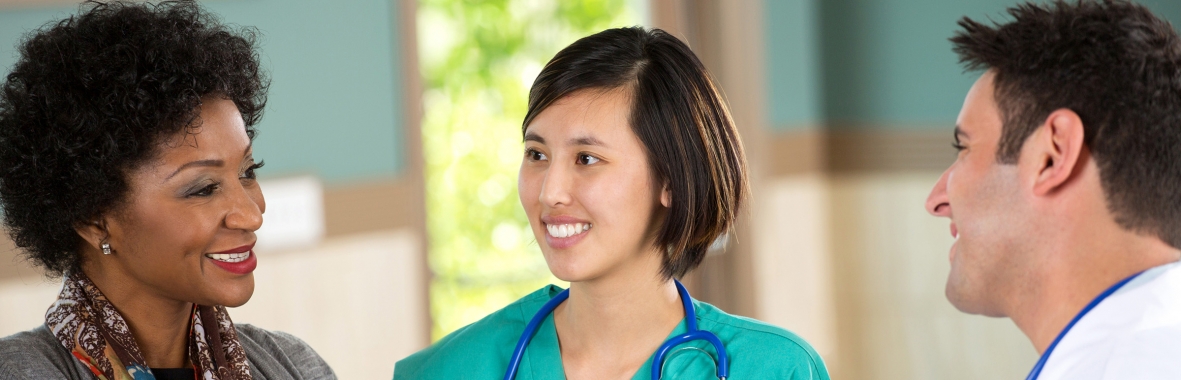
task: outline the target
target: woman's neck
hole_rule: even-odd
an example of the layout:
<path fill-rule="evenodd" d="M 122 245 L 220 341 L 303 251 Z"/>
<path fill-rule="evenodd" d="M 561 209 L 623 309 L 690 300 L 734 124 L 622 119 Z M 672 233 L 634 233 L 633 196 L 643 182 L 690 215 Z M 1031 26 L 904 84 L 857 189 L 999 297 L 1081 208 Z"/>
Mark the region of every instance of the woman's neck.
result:
<path fill-rule="evenodd" d="M 132 277 L 112 275 L 111 271 L 89 266 L 82 270 L 116 309 L 125 321 L 147 365 L 152 368 L 185 368 L 189 362 L 187 359 L 188 335 L 193 304 L 164 298 L 136 282 L 128 280 Z"/>
<path fill-rule="evenodd" d="M 637 265 L 615 274 L 590 281 L 571 283 L 569 299 L 555 310 L 554 319 L 559 339 L 564 370 L 568 379 L 606 379 L 617 378 L 630 379 L 657 349 L 685 316 L 676 286 L 672 280 L 664 280 L 659 274 L 659 255 L 654 269 L 646 268 L 652 265 Z"/>

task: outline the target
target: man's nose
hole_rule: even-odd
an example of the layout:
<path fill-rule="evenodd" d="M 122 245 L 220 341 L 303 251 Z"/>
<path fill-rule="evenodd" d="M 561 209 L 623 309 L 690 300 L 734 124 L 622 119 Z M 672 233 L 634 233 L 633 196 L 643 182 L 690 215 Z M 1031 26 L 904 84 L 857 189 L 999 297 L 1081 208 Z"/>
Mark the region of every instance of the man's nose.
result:
<path fill-rule="evenodd" d="M 949 174 L 952 169 L 948 168 L 943 173 L 932 189 L 925 203 L 925 208 L 931 215 L 941 217 L 951 217 L 951 209 L 947 193 L 947 185 Z"/>

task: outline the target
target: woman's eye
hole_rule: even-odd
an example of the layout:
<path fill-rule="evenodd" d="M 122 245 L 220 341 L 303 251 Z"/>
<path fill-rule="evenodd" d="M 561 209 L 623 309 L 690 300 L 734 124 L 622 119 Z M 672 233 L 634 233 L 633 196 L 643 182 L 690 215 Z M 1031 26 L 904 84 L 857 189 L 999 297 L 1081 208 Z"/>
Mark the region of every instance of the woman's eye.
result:
<path fill-rule="evenodd" d="M 577 162 L 582 165 L 590 165 L 599 162 L 600 160 L 599 158 L 586 154 L 579 154 Z"/>
<path fill-rule="evenodd" d="M 962 151 L 967 148 L 966 147 L 966 146 L 959 143 L 959 142 L 956 142 L 952 143 L 952 146 L 957 152 Z"/>
<path fill-rule="evenodd" d="M 210 196 L 218 189 L 219 185 L 215 183 L 206 186 L 196 191 L 189 194 L 190 197 L 206 197 Z"/>
<path fill-rule="evenodd" d="M 252 180 L 257 178 L 256 174 L 256 170 L 261 168 L 265 165 L 265 161 L 261 161 L 257 163 L 252 165 L 245 170 L 241 176 L 240 174 L 240 179 L 250 179 Z"/>
<path fill-rule="evenodd" d="M 534 161 L 540 161 L 548 159 L 545 154 L 533 149 L 526 149 L 526 156 L 529 160 Z"/>

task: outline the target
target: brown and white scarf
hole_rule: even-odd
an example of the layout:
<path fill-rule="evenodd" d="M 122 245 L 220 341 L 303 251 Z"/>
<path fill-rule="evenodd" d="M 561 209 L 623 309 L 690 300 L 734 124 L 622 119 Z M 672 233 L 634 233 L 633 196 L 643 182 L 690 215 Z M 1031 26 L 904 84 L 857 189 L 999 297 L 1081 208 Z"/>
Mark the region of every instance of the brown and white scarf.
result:
<path fill-rule="evenodd" d="M 46 313 L 46 325 L 70 353 L 85 365 L 101 380 L 155 380 L 124 319 L 94 284 L 83 273 L 72 273 L 65 276 L 61 293 Z M 250 380 L 251 376 L 244 350 L 224 306 L 206 306 L 194 305 L 190 320 L 190 331 L 188 339 L 188 356 L 193 363 L 197 377 L 202 380 Z M 207 330 L 206 326 L 213 326 L 212 332 Z"/>

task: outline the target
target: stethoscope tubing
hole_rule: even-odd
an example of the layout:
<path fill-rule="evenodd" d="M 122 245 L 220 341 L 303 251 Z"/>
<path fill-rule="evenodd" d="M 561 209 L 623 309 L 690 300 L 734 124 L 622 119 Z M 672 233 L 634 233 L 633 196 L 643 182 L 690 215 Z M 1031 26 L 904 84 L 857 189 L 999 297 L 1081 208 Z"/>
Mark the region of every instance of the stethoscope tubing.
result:
<path fill-rule="evenodd" d="M 694 340 L 705 340 L 714 346 L 717 356 L 717 378 L 724 380 L 728 378 L 729 361 L 724 345 L 716 335 L 708 331 L 698 329 L 695 310 L 690 296 L 686 288 L 678 281 L 674 279 L 685 313 L 687 333 L 676 336 L 664 342 L 657 351 L 652 364 L 652 379 L 656 380 L 660 378 L 664 359 L 668 352 L 676 346 Z M 561 292 L 543 305 L 526 326 L 511 356 L 504 380 L 514 380 L 519 368 L 525 349 L 539 329 L 541 324 L 553 311 L 556 307 L 569 298 L 569 288 Z"/>
<path fill-rule="evenodd" d="M 652 379 L 657 380 L 661 378 L 661 373 L 665 356 L 672 348 L 683 343 L 694 340 L 706 340 L 714 346 L 717 353 L 716 374 L 719 379 L 724 380 L 729 377 L 728 371 L 729 367 L 728 356 L 724 346 L 720 339 L 713 333 L 699 329 L 692 300 L 686 288 L 678 281 L 674 279 L 685 313 L 687 333 L 670 339 L 661 345 L 653 359 L 652 368 Z"/>
<path fill-rule="evenodd" d="M 659 348 L 651 366 L 651 378 L 656 380 L 661 378 L 664 359 L 668 352 L 679 345 L 694 340 L 705 340 L 711 343 L 718 352 L 717 371 L 717 377 L 722 380 L 728 379 L 728 359 L 725 355 L 724 346 L 717 336 L 707 331 L 697 330 L 673 337 L 667 341 Z"/>
<path fill-rule="evenodd" d="M 1079 312 L 1058 335 L 1043 354 L 1027 376 L 1025 380 L 1037 380 L 1044 367 L 1052 353 L 1058 344 L 1075 325 L 1080 320 L 1095 307 L 1104 300 L 1117 291 L 1129 282 L 1144 272 L 1139 272 L 1120 281 L 1108 288 L 1094 299 Z"/>
<path fill-rule="evenodd" d="M 569 297 L 569 288 L 561 292 L 550 300 L 537 312 L 526 326 L 524 331 L 519 339 L 517 344 L 511 357 L 509 365 L 503 380 L 514 380 L 520 366 L 524 351 L 533 337 L 539 329 L 540 324 L 552 313 L 554 309 Z"/>

